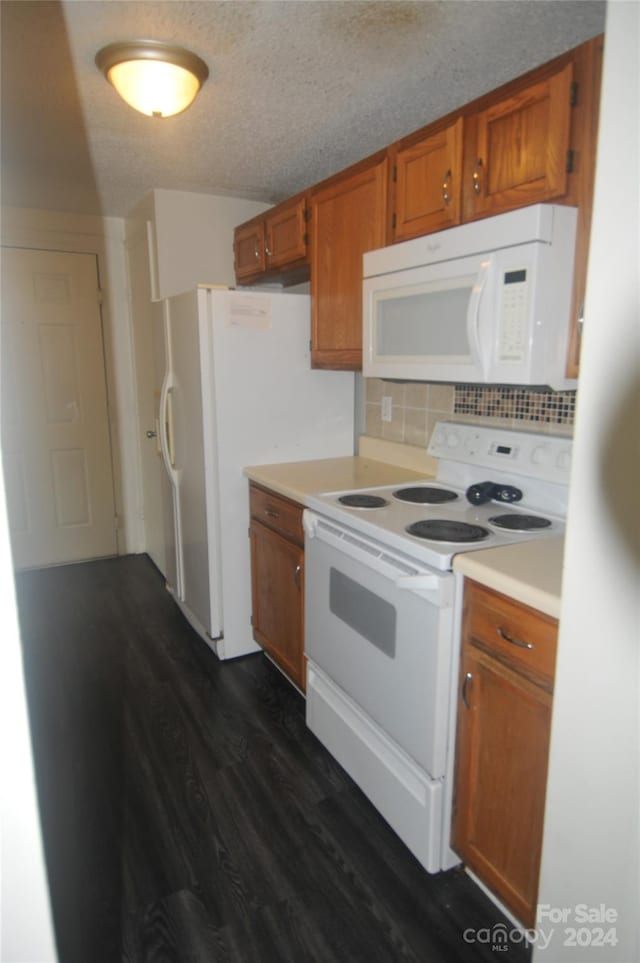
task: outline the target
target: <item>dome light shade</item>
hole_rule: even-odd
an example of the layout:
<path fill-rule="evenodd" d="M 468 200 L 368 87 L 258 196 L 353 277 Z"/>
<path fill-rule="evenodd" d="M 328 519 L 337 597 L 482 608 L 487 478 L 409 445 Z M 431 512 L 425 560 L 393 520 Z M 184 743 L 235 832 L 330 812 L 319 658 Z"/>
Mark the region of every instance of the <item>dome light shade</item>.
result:
<path fill-rule="evenodd" d="M 108 45 L 99 51 L 95 59 L 96 64 L 120 95 L 130 106 L 146 115 L 165 118 L 182 112 L 191 104 L 209 74 L 207 66 L 198 56 L 182 48 L 155 41 L 128 41 Z"/>

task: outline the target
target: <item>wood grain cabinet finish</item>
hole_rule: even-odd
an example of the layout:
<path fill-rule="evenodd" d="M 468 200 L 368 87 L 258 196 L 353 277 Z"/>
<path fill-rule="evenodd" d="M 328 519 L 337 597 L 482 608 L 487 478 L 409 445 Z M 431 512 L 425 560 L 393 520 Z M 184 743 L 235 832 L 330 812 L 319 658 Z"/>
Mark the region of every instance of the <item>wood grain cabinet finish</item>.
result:
<path fill-rule="evenodd" d="M 408 145 L 390 149 L 390 162 L 393 166 L 391 241 L 397 242 L 452 227 L 460 223 L 461 215 L 462 180 L 463 118 L 459 118 L 451 123 Z"/>
<path fill-rule="evenodd" d="M 237 283 L 250 283 L 260 279 L 285 275 L 284 280 L 296 281 L 303 279 L 302 274 L 308 266 L 307 199 L 305 194 L 290 199 L 274 207 L 263 215 L 237 227 L 234 232 L 234 264 Z M 285 277 L 291 271 L 291 278 Z"/>
<path fill-rule="evenodd" d="M 554 74 L 493 103 L 473 116 L 465 146 L 464 220 L 493 215 L 520 207 L 563 197 L 567 192 L 567 174 L 571 165 L 570 148 L 573 66 L 570 62 Z"/>
<path fill-rule="evenodd" d="M 246 281 L 262 274 L 266 270 L 264 236 L 264 218 L 258 218 L 237 227 L 234 232 L 234 269 L 237 282 Z"/>
<path fill-rule="evenodd" d="M 452 846 L 467 865 L 528 928 L 535 925 L 537 895 L 545 800 L 557 628 L 557 621 L 468 580 L 465 587 L 457 733 L 455 787 Z"/>
<path fill-rule="evenodd" d="M 580 324 L 586 281 L 596 152 L 603 37 L 599 36 L 397 141 L 387 149 L 313 187 L 235 230 L 236 278 L 239 284 L 277 279 L 289 284 L 310 278 L 312 298 L 312 366 L 354 370 L 361 369 L 362 254 L 366 251 L 535 203 L 552 202 L 577 206 L 578 212 L 573 301 L 566 377 L 577 377 L 579 368 Z"/>
<path fill-rule="evenodd" d="M 385 154 L 330 180 L 311 194 L 311 285 L 312 307 L 311 346 L 312 367 L 351 370 L 360 370 L 362 366 L 362 260 L 364 252 L 384 246 L 386 237 L 387 186 L 388 161 Z"/>
<path fill-rule="evenodd" d="M 250 528 L 252 583 L 252 621 L 254 638 L 282 670 L 301 690 L 305 689 L 304 639 L 303 627 L 304 571 L 304 556 L 302 520 L 302 506 L 251 483 L 250 488 Z"/>
<path fill-rule="evenodd" d="M 307 236 L 306 219 L 307 211 L 306 196 L 282 203 L 265 215 L 265 251 L 267 268 L 272 269 L 289 267 L 307 259 Z"/>

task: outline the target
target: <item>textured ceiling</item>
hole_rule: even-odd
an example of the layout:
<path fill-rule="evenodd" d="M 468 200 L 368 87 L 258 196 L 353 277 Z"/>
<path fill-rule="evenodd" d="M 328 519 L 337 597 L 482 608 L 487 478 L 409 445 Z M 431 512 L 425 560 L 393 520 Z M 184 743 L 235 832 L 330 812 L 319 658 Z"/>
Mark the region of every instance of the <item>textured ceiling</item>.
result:
<path fill-rule="evenodd" d="M 2 47 L 2 204 L 123 216 L 146 191 L 154 187 L 236 195 L 268 201 L 280 200 L 604 30 L 605 3 L 594 0 L 439 0 L 375 2 L 364 0 L 193 2 L 142 0 L 1 0 Z M 110 41 L 149 37 L 190 47 L 207 62 L 211 75 L 191 109 L 167 121 L 147 118 L 128 108 L 93 65 L 97 50 Z"/>

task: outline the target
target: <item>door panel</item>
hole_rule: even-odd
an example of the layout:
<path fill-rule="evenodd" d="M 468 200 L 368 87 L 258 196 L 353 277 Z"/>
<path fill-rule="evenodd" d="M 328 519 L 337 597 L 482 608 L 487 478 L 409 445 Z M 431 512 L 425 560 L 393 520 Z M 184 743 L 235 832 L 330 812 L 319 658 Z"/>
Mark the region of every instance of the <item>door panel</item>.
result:
<path fill-rule="evenodd" d="M 394 191 L 396 220 L 392 229 L 394 242 L 441 230 L 460 223 L 461 206 L 462 136 L 463 119 L 459 118 L 455 123 L 430 135 L 417 143 L 397 152 L 395 159 L 397 178 Z"/>
<path fill-rule="evenodd" d="M 567 64 L 558 73 L 492 105 L 478 115 L 473 175 L 467 176 L 466 207 L 463 218 L 497 213 L 563 196 L 567 193 L 567 152 L 570 145 L 572 64 Z"/>
<path fill-rule="evenodd" d="M 4 248 L 2 252 L 2 440 L 14 561 L 18 568 L 69 562 L 117 553 L 109 424 L 96 260 L 94 255 Z"/>
<path fill-rule="evenodd" d="M 311 221 L 312 367 L 335 369 L 360 370 L 362 365 L 362 257 L 365 252 L 384 246 L 386 237 L 387 157 L 370 167 L 335 178 L 311 195 Z"/>

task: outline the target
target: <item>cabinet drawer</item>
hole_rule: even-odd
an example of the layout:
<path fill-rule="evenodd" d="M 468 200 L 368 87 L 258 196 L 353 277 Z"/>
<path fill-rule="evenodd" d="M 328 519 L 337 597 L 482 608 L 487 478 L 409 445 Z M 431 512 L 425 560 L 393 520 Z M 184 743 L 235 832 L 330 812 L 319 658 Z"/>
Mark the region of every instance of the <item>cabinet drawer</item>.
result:
<path fill-rule="evenodd" d="M 464 633 L 469 641 L 487 650 L 525 675 L 544 680 L 550 687 L 553 683 L 557 637 L 557 620 L 471 581 L 466 583 L 465 594 Z"/>
<path fill-rule="evenodd" d="M 250 513 L 252 517 L 259 520 L 264 524 L 303 545 L 304 537 L 302 523 L 302 507 L 292 501 L 251 483 L 250 488 Z"/>

